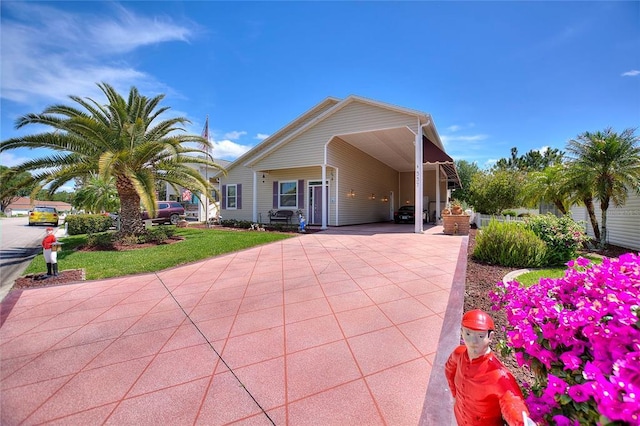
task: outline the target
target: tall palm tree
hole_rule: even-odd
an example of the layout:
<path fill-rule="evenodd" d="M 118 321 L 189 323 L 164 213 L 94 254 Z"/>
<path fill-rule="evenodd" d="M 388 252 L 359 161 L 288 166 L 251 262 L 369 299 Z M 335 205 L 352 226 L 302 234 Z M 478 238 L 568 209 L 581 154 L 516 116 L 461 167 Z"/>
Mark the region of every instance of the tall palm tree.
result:
<path fill-rule="evenodd" d="M 110 176 L 104 179 L 93 172 L 85 183 L 76 192 L 73 202 L 74 207 L 92 212 L 110 212 L 119 210 L 120 204 L 114 178 Z"/>
<path fill-rule="evenodd" d="M 142 232 L 144 228 L 140 215 L 140 203 L 150 214 L 155 214 L 156 195 L 154 190 L 156 181 L 163 181 L 175 187 L 181 186 L 195 193 L 209 193 L 210 185 L 192 165 L 203 164 L 225 172 L 208 153 L 203 153 L 198 146 L 210 146 L 210 142 L 200 136 L 185 134 L 182 126 L 190 122 L 185 117 L 177 117 L 160 121 L 159 116 L 167 111 L 170 107 L 158 107 L 165 95 L 149 98 L 141 95 L 135 87 L 130 88 L 129 97 L 125 99 L 106 83 L 99 83 L 99 87 L 109 101 L 105 106 L 90 98 L 69 97 L 82 108 L 64 105 L 49 106 L 41 114 L 27 114 L 17 120 L 16 127 L 21 128 L 30 124 L 38 124 L 52 127 L 53 131 L 13 138 L 0 143 L 0 152 L 18 148 L 46 148 L 56 153 L 28 161 L 13 168 L 14 172 L 33 171 L 33 181 L 43 187 L 47 185 L 51 193 L 74 178 L 86 179 L 92 172 L 103 178 L 114 177 L 121 206 L 121 232 L 125 234 L 136 234 Z M 194 148 L 184 144 L 195 141 Z"/>
<path fill-rule="evenodd" d="M 603 131 L 582 133 L 575 139 L 568 142 L 567 149 L 570 160 L 571 174 L 585 184 L 592 191 L 594 198 L 600 202 L 601 214 L 600 246 L 605 247 L 607 236 L 607 211 L 612 201 L 615 206 L 624 205 L 630 191 L 634 191 L 640 195 L 640 138 L 635 135 L 635 129 L 627 129 L 619 134 L 608 128 Z"/>

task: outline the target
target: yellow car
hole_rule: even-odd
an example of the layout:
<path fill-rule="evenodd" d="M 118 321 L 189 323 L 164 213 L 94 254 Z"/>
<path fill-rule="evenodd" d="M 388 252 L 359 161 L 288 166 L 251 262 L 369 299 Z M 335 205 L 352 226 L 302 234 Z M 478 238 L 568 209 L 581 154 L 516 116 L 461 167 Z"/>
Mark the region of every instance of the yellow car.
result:
<path fill-rule="evenodd" d="M 59 218 L 57 210 L 53 207 L 42 206 L 38 206 L 33 208 L 29 213 L 29 226 L 33 226 L 35 224 L 50 224 L 54 226 L 58 226 L 59 222 Z"/>

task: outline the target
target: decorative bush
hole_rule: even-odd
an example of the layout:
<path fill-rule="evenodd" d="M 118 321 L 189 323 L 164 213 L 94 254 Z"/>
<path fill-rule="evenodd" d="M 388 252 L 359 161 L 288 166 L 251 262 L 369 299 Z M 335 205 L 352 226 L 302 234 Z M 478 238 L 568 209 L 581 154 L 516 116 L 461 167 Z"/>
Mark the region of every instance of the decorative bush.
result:
<path fill-rule="evenodd" d="M 113 220 L 109 216 L 97 214 L 79 214 L 77 215 L 68 215 L 65 219 L 65 224 L 67 224 L 67 231 L 69 235 L 97 233 L 107 231 L 113 224 Z"/>
<path fill-rule="evenodd" d="M 530 230 L 526 229 L 523 224 L 514 222 L 499 222 L 491 219 L 487 227 L 478 232 L 476 236 L 476 245 L 472 257 L 478 261 L 510 267 L 542 267 L 546 254 L 545 243 Z"/>
<path fill-rule="evenodd" d="M 517 282 L 497 283 L 498 290 L 490 296 L 496 304 L 495 309 L 504 309 L 509 323 L 507 337 L 519 365 L 528 365 L 535 374 L 535 382 L 527 399 L 532 418 L 540 424 L 567 425 L 640 425 L 640 256 L 628 252 L 617 259 L 605 258 L 601 265 L 595 265 L 583 257 L 569 263 L 563 279 L 543 279 L 536 285 L 524 289 Z"/>
<path fill-rule="evenodd" d="M 87 246 L 100 250 L 114 250 L 115 233 L 111 232 L 103 232 L 101 233 L 91 233 L 87 235 Z"/>
<path fill-rule="evenodd" d="M 517 216 L 517 212 L 514 210 L 504 210 L 502 213 L 503 216 L 508 216 L 515 217 Z"/>
<path fill-rule="evenodd" d="M 537 215 L 529 217 L 525 221 L 527 228 L 532 230 L 536 235 L 546 243 L 547 247 L 547 255 L 544 265 L 561 265 L 576 257 L 578 250 L 588 238 L 584 232 L 583 227 L 568 216 L 557 217 L 550 213 L 545 215 Z"/>

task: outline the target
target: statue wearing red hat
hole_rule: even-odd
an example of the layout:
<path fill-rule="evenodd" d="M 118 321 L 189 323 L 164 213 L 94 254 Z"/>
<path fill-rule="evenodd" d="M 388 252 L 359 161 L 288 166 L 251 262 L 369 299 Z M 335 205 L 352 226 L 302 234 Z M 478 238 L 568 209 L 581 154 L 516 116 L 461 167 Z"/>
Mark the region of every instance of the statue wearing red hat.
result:
<path fill-rule="evenodd" d="M 54 276 L 58 276 L 57 252 L 55 251 L 54 246 L 58 243 L 54 233 L 54 230 L 51 226 L 46 229 L 46 234 L 42 241 L 43 253 L 47 267 L 47 277 Z"/>
<path fill-rule="evenodd" d="M 445 366 L 445 372 L 454 400 L 454 412 L 458 425 L 491 426 L 502 426 L 506 423 L 511 426 L 520 426 L 534 424 L 528 417 L 529 412 L 524 401 L 522 392 L 512 374 L 491 351 L 490 344 L 495 327 L 493 319 L 482 310 L 473 310 L 464 314 L 462 321 L 462 337 L 465 344 L 456 348 L 450 356 Z"/>

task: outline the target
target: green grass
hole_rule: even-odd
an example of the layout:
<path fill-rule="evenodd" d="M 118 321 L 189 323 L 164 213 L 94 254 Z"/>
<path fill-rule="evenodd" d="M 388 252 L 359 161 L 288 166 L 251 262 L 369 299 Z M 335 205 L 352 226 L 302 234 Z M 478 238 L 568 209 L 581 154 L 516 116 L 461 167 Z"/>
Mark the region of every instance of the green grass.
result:
<path fill-rule="evenodd" d="M 59 239 L 63 244 L 63 250 L 58 253 L 58 262 L 60 270 L 85 268 L 86 279 L 100 279 L 141 273 L 158 271 L 179 265 L 204 259 L 292 237 L 294 234 L 271 232 L 259 232 L 228 230 L 221 230 L 180 228 L 176 230 L 176 236 L 183 236 L 185 240 L 174 243 L 141 249 L 125 251 L 75 251 L 74 248 L 86 243 L 86 235 L 78 235 Z M 27 268 L 25 274 L 46 272 L 45 257 L 41 254 L 36 256 Z"/>
<path fill-rule="evenodd" d="M 563 277 L 567 267 L 565 266 L 561 266 L 557 267 L 553 267 L 533 270 L 529 272 L 518 276 L 514 279 L 523 285 L 523 286 L 528 287 L 538 283 L 543 278 L 550 278 L 554 279 Z M 580 256 L 586 258 L 597 264 L 602 263 L 602 258 L 595 255 L 588 254 Z"/>

